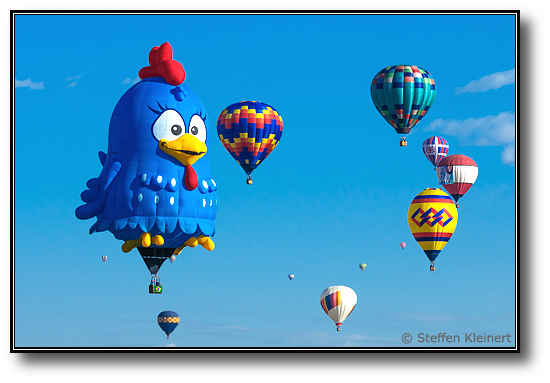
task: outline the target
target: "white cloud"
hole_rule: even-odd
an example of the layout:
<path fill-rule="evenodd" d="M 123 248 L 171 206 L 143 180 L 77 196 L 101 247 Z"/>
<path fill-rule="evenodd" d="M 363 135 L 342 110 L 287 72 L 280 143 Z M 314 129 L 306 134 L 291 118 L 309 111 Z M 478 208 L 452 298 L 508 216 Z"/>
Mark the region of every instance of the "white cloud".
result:
<path fill-rule="evenodd" d="M 132 80 L 131 78 L 125 78 L 122 82 L 122 84 L 135 84 L 141 80 L 139 77 L 136 77 L 136 78 Z"/>
<path fill-rule="evenodd" d="M 454 94 L 473 93 L 485 92 L 490 90 L 494 90 L 506 85 L 515 84 L 515 68 L 510 70 L 502 72 L 493 73 L 482 77 L 480 79 L 474 80 L 462 87 L 456 88 Z"/>
<path fill-rule="evenodd" d="M 501 158 L 504 164 L 515 165 L 515 146 L 513 145 L 508 145 L 501 153 Z"/>
<path fill-rule="evenodd" d="M 78 74 L 80 75 L 72 76 L 68 76 L 66 77 L 66 81 L 71 81 L 80 79 L 83 75 L 84 74 Z"/>
<path fill-rule="evenodd" d="M 516 127 L 515 122 L 515 112 L 502 112 L 495 116 L 491 115 L 479 118 L 470 118 L 461 120 L 443 119 L 436 119 L 422 129 L 425 131 L 436 131 L 439 133 L 456 137 L 462 145 L 483 146 L 505 146 L 504 152 L 501 153 L 501 157 L 504 163 L 511 164 L 515 162 L 515 152 L 514 148 Z"/>
<path fill-rule="evenodd" d="M 15 88 L 23 87 L 27 87 L 33 90 L 40 90 L 45 89 L 44 82 L 45 81 L 39 82 L 41 83 L 32 82 L 30 78 L 27 79 L 22 81 L 15 79 Z"/>
<path fill-rule="evenodd" d="M 80 79 L 83 75 L 84 74 L 81 74 L 73 76 L 68 76 L 66 77 L 66 81 L 71 82 L 64 87 L 66 88 L 71 88 L 77 86 L 78 82 L 73 80 L 77 80 Z"/>
<path fill-rule="evenodd" d="M 166 344 L 165 347 L 177 347 L 176 344 L 172 343 L 168 343 L 170 344 Z"/>

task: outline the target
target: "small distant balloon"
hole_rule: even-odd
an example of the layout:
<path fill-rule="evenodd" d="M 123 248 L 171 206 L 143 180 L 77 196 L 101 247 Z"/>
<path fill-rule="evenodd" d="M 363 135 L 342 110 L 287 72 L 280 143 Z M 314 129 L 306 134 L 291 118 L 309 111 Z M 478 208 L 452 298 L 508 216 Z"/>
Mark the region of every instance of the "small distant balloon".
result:
<path fill-rule="evenodd" d="M 320 300 L 321 305 L 326 314 L 334 321 L 338 332 L 343 322 L 354 309 L 357 302 L 357 296 L 353 289 L 346 286 L 340 286 L 331 286 L 324 290 L 321 295 Z"/>
<path fill-rule="evenodd" d="M 360 262 L 359 267 L 361 270 L 362 271 L 364 271 L 367 266 L 367 264 L 365 263 L 361 263 Z"/>
<path fill-rule="evenodd" d="M 157 322 L 159 326 L 166 334 L 168 340 L 170 335 L 175 329 L 180 321 L 180 317 L 176 312 L 172 311 L 164 311 L 159 314 L 157 318 Z"/>
<path fill-rule="evenodd" d="M 169 259 L 172 264 L 176 259 L 176 258 L 173 254 Z"/>
<path fill-rule="evenodd" d="M 104 254 L 101 258 L 104 263 L 107 261 L 107 256 L 105 255 Z"/>
<path fill-rule="evenodd" d="M 406 242 L 401 242 L 400 245 L 400 246 L 403 250 L 406 246 Z"/>
<path fill-rule="evenodd" d="M 288 276 L 289 280 L 293 280 L 295 276 L 293 275 L 295 274 L 289 274 Z"/>

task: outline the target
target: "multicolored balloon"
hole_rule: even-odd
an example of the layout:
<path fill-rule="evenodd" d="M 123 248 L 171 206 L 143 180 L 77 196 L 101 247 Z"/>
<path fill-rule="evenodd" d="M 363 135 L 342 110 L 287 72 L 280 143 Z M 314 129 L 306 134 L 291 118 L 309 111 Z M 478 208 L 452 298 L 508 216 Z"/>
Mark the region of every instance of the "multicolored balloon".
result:
<path fill-rule="evenodd" d="M 449 155 L 440 161 L 437 167 L 437 175 L 440 183 L 454 199 L 456 201 L 456 205 L 458 208 L 458 201 L 471 187 L 476 181 L 478 174 L 478 167 L 474 160 L 464 155 L 457 155 Z"/>
<path fill-rule="evenodd" d="M 449 150 L 449 145 L 447 141 L 443 138 L 438 136 L 434 136 L 425 140 L 423 144 L 423 151 L 427 159 L 436 167 L 441 160 L 446 157 Z"/>
<path fill-rule="evenodd" d="M 247 175 L 247 184 L 252 184 L 251 174 L 279 143 L 283 129 L 283 121 L 277 110 L 267 104 L 257 101 L 243 101 L 232 104 L 222 111 L 217 120 L 217 130 L 219 138 L 225 148 L 241 166 Z"/>
<path fill-rule="evenodd" d="M 166 333 L 168 340 L 170 335 L 176 328 L 180 321 L 180 317 L 176 312 L 172 311 L 163 311 L 158 315 L 157 320 L 158 324 L 162 330 Z"/>
<path fill-rule="evenodd" d="M 458 219 L 458 213 L 452 198 L 443 191 L 436 188 L 427 188 L 417 195 L 411 203 L 408 212 L 408 222 L 411 232 L 416 240 L 431 262 L 430 270 L 435 271 L 434 262 L 455 231 Z"/>
<path fill-rule="evenodd" d="M 401 248 L 404 249 L 405 249 L 406 245 L 406 242 L 401 242 L 400 245 Z"/>
<path fill-rule="evenodd" d="M 361 263 L 360 262 L 359 267 L 361 270 L 363 272 L 367 266 L 367 264 L 365 263 Z"/>
<path fill-rule="evenodd" d="M 295 276 L 293 275 L 295 274 L 289 274 L 288 276 L 289 280 L 293 280 Z"/>
<path fill-rule="evenodd" d="M 349 316 L 355 307 L 357 302 L 357 294 L 349 287 L 339 285 L 341 286 L 330 286 L 322 292 L 320 300 L 321 305 L 326 314 L 335 322 L 337 330 L 339 332 L 343 321 Z"/>
<path fill-rule="evenodd" d="M 435 83 L 429 72 L 415 65 L 395 65 L 384 68 L 375 76 L 371 85 L 371 96 L 375 106 L 386 121 L 395 129 L 398 134 L 402 135 L 400 146 L 406 146 L 407 144 L 405 136 L 424 116 L 432 106 L 435 99 L 436 91 Z"/>
<path fill-rule="evenodd" d="M 107 259 L 107 256 L 105 255 L 104 254 L 101 258 L 104 263 L 106 263 Z"/>

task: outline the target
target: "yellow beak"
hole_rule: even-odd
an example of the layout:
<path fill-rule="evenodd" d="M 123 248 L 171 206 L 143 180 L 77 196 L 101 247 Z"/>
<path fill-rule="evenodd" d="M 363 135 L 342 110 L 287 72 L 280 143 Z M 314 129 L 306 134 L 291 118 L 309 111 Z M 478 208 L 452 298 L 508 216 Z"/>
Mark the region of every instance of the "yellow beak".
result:
<path fill-rule="evenodd" d="M 185 134 L 173 141 L 169 141 L 164 139 L 160 140 L 159 146 L 162 151 L 175 158 L 184 165 L 192 165 L 207 152 L 206 144 L 202 142 L 190 134 Z"/>

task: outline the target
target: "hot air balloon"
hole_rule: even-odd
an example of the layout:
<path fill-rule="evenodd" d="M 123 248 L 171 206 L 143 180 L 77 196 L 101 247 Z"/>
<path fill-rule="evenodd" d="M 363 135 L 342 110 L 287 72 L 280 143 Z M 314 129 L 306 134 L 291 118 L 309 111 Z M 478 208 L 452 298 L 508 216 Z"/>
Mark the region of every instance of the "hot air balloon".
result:
<path fill-rule="evenodd" d="M 398 134 L 403 135 L 400 142 L 400 146 L 406 146 L 407 144 L 405 135 L 421 120 L 431 107 L 435 99 L 436 91 L 435 83 L 429 72 L 415 65 L 395 65 L 384 68 L 375 76 L 371 85 L 371 96 L 375 106 L 387 122 L 395 129 Z"/>
<path fill-rule="evenodd" d="M 277 110 L 267 104 L 257 101 L 243 101 L 232 104 L 222 111 L 217 121 L 217 130 L 219 138 L 225 148 L 241 166 L 247 175 L 247 184 L 252 184 L 251 174 L 279 143 L 283 129 L 283 121 Z"/>
<path fill-rule="evenodd" d="M 400 245 L 401 248 L 404 249 L 405 249 L 406 245 L 406 242 L 401 242 Z"/>
<path fill-rule="evenodd" d="M 341 286 L 330 286 L 322 292 L 320 300 L 321 305 L 326 314 L 335 322 L 337 330 L 339 332 L 343 321 L 351 314 L 357 302 L 357 294 L 349 287 L 339 285 Z"/>
<path fill-rule="evenodd" d="M 430 268 L 431 272 L 435 270 L 434 261 L 450 239 L 456 228 L 458 217 L 458 213 L 452 198 L 443 191 L 436 188 L 427 188 L 417 195 L 411 203 L 408 212 L 408 223 L 412 234 L 431 262 Z"/>
<path fill-rule="evenodd" d="M 471 187 L 476 181 L 478 174 L 478 167 L 474 160 L 464 155 L 457 155 L 449 155 L 440 161 L 437 167 L 437 175 L 440 183 L 454 199 L 456 201 L 456 205 L 458 208 L 458 201 Z"/>
<path fill-rule="evenodd" d="M 149 288 L 150 293 L 162 293 L 162 288 L 157 274 L 163 263 L 174 254 L 179 254 L 183 248 L 201 246 L 210 251 L 214 249 L 215 220 L 217 209 L 217 185 L 211 174 L 208 149 L 209 135 L 209 120 L 203 103 L 185 83 L 185 70 L 179 62 L 172 59 L 173 52 L 169 42 L 149 51 L 149 66 L 144 67 L 138 72 L 141 80 L 128 89 L 115 106 L 110 120 L 107 153 L 100 151 L 99 156 L 102 167 L 99 177 L 90 179 L 86 184 L 88 188 L 81 195 L 84 205 L 78 207 L 74 214 L 81 220 L 97 218 L 89 233 L 110 231 L 116 239 L 124 241 L 122 251 L 127 253 L 136 248 L 152 276 Z"/>
<path fill-rule="evenodd" d="M 157 320 L 158 324 L 162 330 L 166 333 L 168 340 L 170 335 L 176 328 L 180 321 L 180 317 L 176 312 L 172 311 L 163 311 L 158 315 Z"/>
<path fill-rule="evenodd" d="M 359 267 L 361 270 L 363 272 L 367 266 L 367 264 L 365 263 L 361 263 L 360 262 Z"/>
<path fill-rule="evenodd" d="M 294 278 L 294 274 L 289 274 L 288 276 L 289 280 L 293 280 Z"/>
<path fill-rule="evenodd" d="M 107 256 L 105 255 L 104 254 L 101 258 L 104 263 L 107 261 Z"/>
<path fill-rule="evenodd" d="M 435 169 L 440 161 L 445 157 L 446 157 L 449 149 L 449 144 L 443 137 L 434 136 L 425 140 L 423 144 L 423 151 L 427 159 L 433 164 Z"/>

